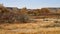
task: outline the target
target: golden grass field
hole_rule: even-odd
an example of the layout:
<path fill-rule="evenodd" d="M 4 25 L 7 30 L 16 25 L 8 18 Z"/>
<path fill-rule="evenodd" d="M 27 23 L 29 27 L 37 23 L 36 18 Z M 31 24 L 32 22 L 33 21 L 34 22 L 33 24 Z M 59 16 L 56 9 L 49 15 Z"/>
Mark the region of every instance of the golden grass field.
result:
<path fill-rule="evenodd" d="M 26 23 L 22 24 L 24 23 L 18 24 L 1 24 L 0 27 L 0 34 L 60 34 L 60 27 L 50 27 L 46 28 L 41 26 L 46 26 L 54 24 L 52 22 L 50 23 L 46 22 L 48 23 L 43 23 L 43 21 L 37 20 L 41 22 L 30 23 Z"/>

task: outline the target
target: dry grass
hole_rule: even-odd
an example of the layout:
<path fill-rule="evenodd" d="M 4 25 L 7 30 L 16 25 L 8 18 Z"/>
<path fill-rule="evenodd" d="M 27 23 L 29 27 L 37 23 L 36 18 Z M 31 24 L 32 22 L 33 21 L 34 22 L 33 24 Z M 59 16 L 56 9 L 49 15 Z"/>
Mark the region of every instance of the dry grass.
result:
<path fill-rule="evenodd" d="M 25 24 L 2 24 L 0 25 L 0 34 L 60 34 L 60 27 L 53 27 L 51 28 L 51 27 L 50 28 L 45 28 L 41 26 L 47 26 L 52 24 L 52 22 L 50 23 L 47 22 L 45 23 L 43 21 L 37 22 L 36 23 L 25 23 Z M 39 21 L 39 20 L 38 20 Z"/>

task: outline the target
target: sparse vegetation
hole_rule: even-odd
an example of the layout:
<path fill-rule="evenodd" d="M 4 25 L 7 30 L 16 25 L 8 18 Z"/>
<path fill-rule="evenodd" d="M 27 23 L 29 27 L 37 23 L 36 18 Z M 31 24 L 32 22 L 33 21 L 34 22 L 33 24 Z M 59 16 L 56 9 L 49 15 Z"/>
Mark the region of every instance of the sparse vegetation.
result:
<path fill-rule="evenodd" d="M 35 9 L 28 9 L 25 7 L 21 9 L 16 8 L 18 7 L 13 8 L 15 7 L 8 7 L 0 6 L 0 34 L 58 34 L 56 33 L 60 34 L 60 21 L 56 21 L 52 19 L 54 18 L 55 19 L 59 18 L 60 20 L 60 15 L 59 17 L 60 14 L 59 13 L 51 12 L 49 9 L 49 8 Z M 51 19 L 53 20 L 44 19 L 47 18 Z M 58 17 L 57 18 L 57 16 L 58 16 Z M 23 23 L 24 23 L 24 24 L 23 25 Z"/>

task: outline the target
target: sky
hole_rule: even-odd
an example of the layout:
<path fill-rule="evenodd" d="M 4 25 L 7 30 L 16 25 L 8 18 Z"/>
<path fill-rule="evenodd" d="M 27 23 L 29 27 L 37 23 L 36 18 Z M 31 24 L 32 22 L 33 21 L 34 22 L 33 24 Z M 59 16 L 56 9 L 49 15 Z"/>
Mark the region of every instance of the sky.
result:
<path fill-rule="evenodd" d="M 0 4 L 2 4 L 7 7 L 16 7 L 21 8 L 26 7 L 30 9 L 40 8 L 49 7 L 60 7 L 60 0 L 0 0 Z"/>

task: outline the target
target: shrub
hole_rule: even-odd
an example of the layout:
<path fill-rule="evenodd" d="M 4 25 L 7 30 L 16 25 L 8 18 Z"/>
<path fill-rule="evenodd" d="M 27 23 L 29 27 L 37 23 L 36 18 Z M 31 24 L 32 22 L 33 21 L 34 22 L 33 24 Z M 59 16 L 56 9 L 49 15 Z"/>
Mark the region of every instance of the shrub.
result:
<path fill-rule="evenodd" d="M 56 21 L 54 22 L 56 27 L 60 27 L 60 21 Z"/>
<path fill-rule="evenodd" d="M 9 14 L 3 13 L 0 17 L 0 22 L 5 23 L 12 23 L 14 21 L 13 16 L 13 14 Z"/>
<path fill-rule="evenodd" d="M 0 7 L 0 23 L 14 23 L 16 19 L 17 22 L 21 22 L 25 23 L 28 22 L 29 18 L 28 18 L 27 14 L 25 14 L 27 10 L 28 9 L 23 8 L 21 13 L 23 14 L 19 14 L 17 10 L 17 13 L 14 12 L 14 10 L 9 11 L 11 10 L 9 10 L 5 7 Z M 12 11 L 13 11 L 13 12 L 12 13 Z"/>
<path fill-rule="evenodd" d="M 29 19 L 27 15 L 15 15 L 16 20 L 19 22 L 27 23 Z"/>

